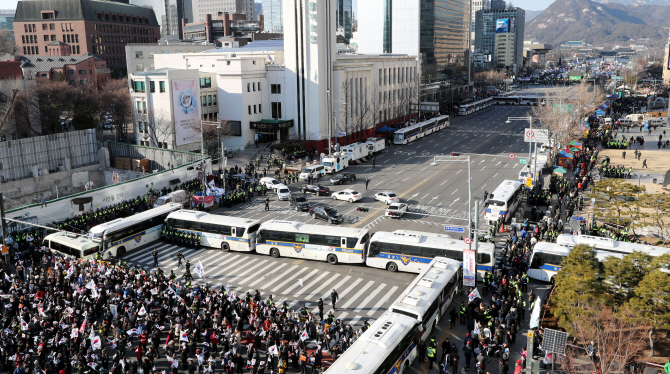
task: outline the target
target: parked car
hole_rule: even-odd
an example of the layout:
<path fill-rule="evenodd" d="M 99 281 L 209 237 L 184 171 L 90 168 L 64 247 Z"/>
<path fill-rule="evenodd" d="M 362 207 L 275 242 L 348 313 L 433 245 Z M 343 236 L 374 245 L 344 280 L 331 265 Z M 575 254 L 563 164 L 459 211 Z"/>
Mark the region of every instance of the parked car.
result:
<path fill-rule="evenodd" d="M 403 203 L 393 203 L 389 205 L 388 206 L 385 212 L 385 216 L 388 216 L 392 218 L 399 218 L 405 213 L 406 213 L 408 207 L 407 204 Z"/>
<path fill-rule="evenodd" d="M 335 184 L 335 185 L 339 184 L 343 184 L 344 182 L 355 181 L 356 179 L 356 175 L 352 173 L 340 173 L 333 175 L 330 179 L 331 183 Z"/>
<path fill-rule="evenodd" d="M 113 126 L 109 121 L 108 123 L 107 121 L 103 123 L 103 129 L 107 130 L 111 130 L 113 127 Z"/>
<path fill-rule="evenodd" d="M 330 223 L 339 223 L 343 222 L 343 216 L 339 213 L 333 208 L 329 206 L 322 206 L 318 207 L 310 208 L 310 215 L 315 219 L 320 219 L 328 221 Z"/>
<path fill-rule="evenodd" d="M 281 184 L 276 187 L 276 193 L 279 200 L 290 200 L 291 195 L 290 191 L 286 185 Z"/>
<path fill-rule="evenodd" d="M 289 201 L 289 205 L 295 207 L 296 212 L 297 211 L 309 211 L 310 209 L 310 203 L 309 203 L 304 195 L 292 195 Z"/>
<path fill-rule="evenodd" d="M 334 200 L 342 200 L 350 202 L 359 201 L 362 199 L 362 194 L 357 191 L 349 189 L 333 193 L 331 196 Z"/>
<path fill-rule="evenodd" d="M 327 187 L 320 185 L 308 185 L 300 188 L 300 192 L 305 193 L 310 193 L 314 194 L 318 196 L 326 196 L 330 194 L 330 189 Z"/>
<path fill-rule="evenodd" d="M 399 197 L 394 193 L 390 191 L 386 191 L 378 193 L 377 193 L 374 198 L 379 201 L 383 202 L 388 205 L 400 201 Z"/>

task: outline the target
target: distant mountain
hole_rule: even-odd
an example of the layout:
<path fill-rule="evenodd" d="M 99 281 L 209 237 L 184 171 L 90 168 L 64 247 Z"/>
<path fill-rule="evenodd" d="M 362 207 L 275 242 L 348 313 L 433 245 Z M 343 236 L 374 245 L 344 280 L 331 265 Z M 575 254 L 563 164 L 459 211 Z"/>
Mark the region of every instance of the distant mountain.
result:
<path fill-rule="evenodd" d="M 543 42 L 557 45 L 572 40 L 581 40 L 596 45 L 628 42 L 633 39 L 649 38 L 652 43 L 666 41 L 668 36 L 667 21 L 670 17 L 670 7 L 655 5 L 632 5 L 628 6 L 615 3 L 599 3 L 589 0 L 557 0 L 525 25 L 525 38 L 539 39 Z"/>
<path fill-rule="evenodd" d="M 543 12 L 542 10 L 536 11 L 530 10 L 526 10 L 525 13 L 525 18 L 526 22 L 529 22 Z"/>
<path fill-rule="evenodd" d="M 670 6 L 670 0 L 593 0 L 599 3 L 605 3 L 603 4 L 613 3 L 625 5 L 653 5 Z"/>

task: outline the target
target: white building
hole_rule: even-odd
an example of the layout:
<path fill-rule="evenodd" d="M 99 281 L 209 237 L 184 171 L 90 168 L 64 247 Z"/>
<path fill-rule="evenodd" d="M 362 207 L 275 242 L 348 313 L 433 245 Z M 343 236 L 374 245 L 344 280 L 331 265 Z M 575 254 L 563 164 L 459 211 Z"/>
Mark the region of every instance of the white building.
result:
<path fill-rule="evenodd" d="M 127 70 L 127 74 L 131 74 L 153 70 L 155 69 L 154 55 L 158 54 L 185 53 L 190 53 L 199 52 L 211 49 L 215 47 L 213 44 L 208 44 L 167 40 L 161 39 L 158 44 L 136 44 L 132 43 L 125 46 Z"/>
<path fill-rule="evenodd" d="M 254 0 L 222 0 L 218 1 L 206 0 L 190 0 L 192 9 L 193 19 L 188 19 L 188 23 L 205 22 L 205 18 L 207 14 L 212 14 L 216 15 L 218 12 L 234 14 L 245 14 L 247 20 L 251 20 L 255 19 L 255 9 Z"/>

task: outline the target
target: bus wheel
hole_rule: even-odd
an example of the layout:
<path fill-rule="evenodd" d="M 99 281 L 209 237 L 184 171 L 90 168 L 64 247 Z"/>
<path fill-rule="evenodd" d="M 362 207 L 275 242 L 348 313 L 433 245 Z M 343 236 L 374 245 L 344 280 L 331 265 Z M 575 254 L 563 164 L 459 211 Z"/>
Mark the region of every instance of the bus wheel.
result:
<path fill-rule="evenodd" d="M 225 252 L 229 252 L 230 251 L 230 247 L 229 244 L 224 242 L 224 243 L 221 244 L 221 250 Z"/>
<path fill-rule="evenodd" d="M 555 276 L 553 277 L 551 277 L 550 282 L 552 286 L 555 286 Z"/>
<path fill-rule="evenodd" d="M 394 262 L 389 262 L 386 267 L 387 270 L 392 272 L 396 272 L 398 269 L 398 267 L 396 263 Z"/>
<path fill-rule="evenodd" d="M 117 252 L 116 257 L 120 257 L 119 258 L 125 254 L 126 252 L 126 251 L 125 247 L 122 247 L 117 250 Z"/>
<path fill-rule="evenodd" d="M 270 251 L 270 255 L 275 258 L 279 258 L 280 257 L 280 253 L 278 249 L 276 248 L 272 248 Z"/>
<path fill-rule="evenodd" d="M 332 265 L 336 265 L 338 264 L 338 260 L 336 255 L 333 254 L 329 254 L 327 257 L 327 262 Z"/>

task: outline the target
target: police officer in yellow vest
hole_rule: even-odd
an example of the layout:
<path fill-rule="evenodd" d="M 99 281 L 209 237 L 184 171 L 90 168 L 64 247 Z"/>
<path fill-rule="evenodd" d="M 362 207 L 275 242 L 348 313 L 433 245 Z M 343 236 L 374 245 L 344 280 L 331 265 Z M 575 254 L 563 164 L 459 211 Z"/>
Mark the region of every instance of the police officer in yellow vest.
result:
<path fill-rule="evenodd" d="M 434 342 L 434 337 L 432 337 L 431 340 L 431 345 L 430 343 L 427 349 L 427 355 L 429 362 L 429 371 L 432 367 L 434 362 L 435 362 L 436 348 L 432 343 Z"/>

